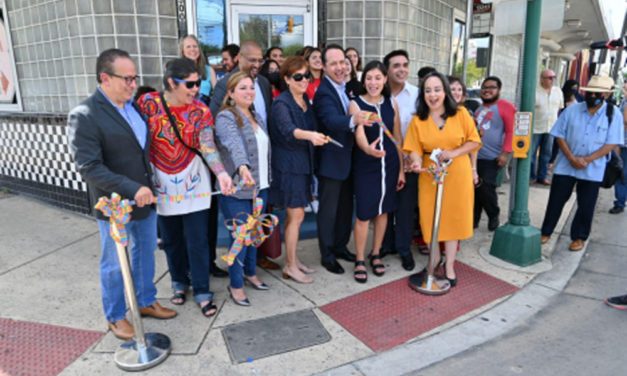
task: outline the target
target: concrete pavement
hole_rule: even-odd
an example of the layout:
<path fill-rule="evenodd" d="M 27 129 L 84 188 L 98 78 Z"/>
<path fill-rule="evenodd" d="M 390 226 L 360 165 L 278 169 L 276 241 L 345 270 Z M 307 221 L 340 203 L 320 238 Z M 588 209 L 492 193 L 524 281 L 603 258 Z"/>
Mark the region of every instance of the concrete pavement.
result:
<path fill-rule="evenodd" d="M 403 374 L 416 371 L 506 333 L 535 315 L 553 296 L 561 291 L 576 269 L 582 254 L 565 251 L 568 241 L 555 235 L 542 250 L 544 262 L 525 268 L 518 268 L 486 255 L 492 235 L 487 232 L 485 218 L 474 237 L 463 242 L 459 260 L 490 275 L 522 288 L 519 292 L 474 310 L 389 351 L 376 353 L 318 308 L 323 305 L 407 276 L 397 257 L 389 256 L 384 259 L 388 271 L 383 278 L 370 278 L 367 285 L 355 284 L 350 273 L 339 276 L 328 273 L 320 267 L 316 239 L 304 240 L 299 243 L 299 252 L 304 262 L 317 268 L 314 285 L 301 285 L 281 279 L 279 272 L 258 269 L 259 277 L 272 288 L 270 292 L 246 291 L 254 307 L 245 308 L 234 305 L 228 298 L 226 290 L 227 280 L 212 278 L 211 284 L 220 311 L 213 319 L 204 319 L 190 298 L 183 307 L 176 307 L 180 317 L 170 321 L 143 320 L 147 330 L 165 333 L 173 340 L 173 353 L 164 363 L 146 372 L 151 375 L 206 374 L 262 375 L 357 374 Z M 0 199 L 0 282 L 4 304 L 0 311 L 0 317 L 88 330 L 106 331 L 106 323 L 102 314 L 99 289 L 98 264 L 100 251 L 97 227 L 91 218 L 67 212 L 19 195 L 2 195 Z M 304 309 L 312 309 L 332 338 L 328 343 L 238 364 L 231 363 L 221 330 L 231 324 Z M 114 364 L 112 354 L 121 342 L 108 333 L 64 370 L 62 375 L 107 374 L 124 374 Z M 530 212 L 532 225 L 537 226 L 541 223 L 548 193 L 548 188 L 533 186 L 530 192 Z M 157 277 L 158 297 L 163 305 L 169 306 L 170 284 L 164 254 L 157 251 Z M 499 188 L 499 200 L 505 213 L 508 201 L 508 187 Z M 418 271 L 426 264 L 426 257 L 415 254 Z M 557 228 L 562 228 L 567 219 L 565 214 Z M 346 270 L 353 270 L 348 263 L 344 263 Z M 572 198 L 564 212 L 570 211 Z M 537 274 L 550 269 L 549 273 Z"/>

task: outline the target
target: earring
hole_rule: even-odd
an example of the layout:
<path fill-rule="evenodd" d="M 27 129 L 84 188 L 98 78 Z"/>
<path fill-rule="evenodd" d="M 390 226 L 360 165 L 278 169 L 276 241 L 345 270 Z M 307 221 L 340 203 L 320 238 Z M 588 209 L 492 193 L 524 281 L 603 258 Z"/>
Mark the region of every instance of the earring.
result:
<path fill-rule="evenodd" d="M 230 105 L 228 106 L 233 106 L 235 105 L 234 101 L 230 96 L 227 103 Z"/>

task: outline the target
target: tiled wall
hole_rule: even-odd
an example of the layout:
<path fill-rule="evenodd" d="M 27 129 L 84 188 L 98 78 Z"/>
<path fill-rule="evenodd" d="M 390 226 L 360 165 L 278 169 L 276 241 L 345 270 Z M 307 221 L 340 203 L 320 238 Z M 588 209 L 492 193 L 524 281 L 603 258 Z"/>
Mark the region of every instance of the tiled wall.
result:
<path fill-rule="evenodd" d="M 116 47 L 129 51 L 136 64 L 141 84 L 161 88 L 162 69 L 164 62 L 176 56 L 178 33 L 175 0 L 11 0 L 6 2 L 17 70 L 25 112 L 48 113 L 66 113 L 96 89 L 95 64 L 98 54 L 105 49 Z"/>
<path fill-rule="evenodd" d="M 453 15 L 453 9 L 456 7 L 465 13 L 465 0 L 408 0 L 352 1 L 324 0 L 321 25 L 328 43 L 337 43 L 347 47 L 354 47 L 359 50 L 364 63 L 374 59 L 381 59 L 388 52 L 399 48 L 407 50 L 410 56 L 410 75 L 415 79 L 418 69 L 423 66 L 433 66 L 442 71 L 448 72 L 450 62 Z"/>

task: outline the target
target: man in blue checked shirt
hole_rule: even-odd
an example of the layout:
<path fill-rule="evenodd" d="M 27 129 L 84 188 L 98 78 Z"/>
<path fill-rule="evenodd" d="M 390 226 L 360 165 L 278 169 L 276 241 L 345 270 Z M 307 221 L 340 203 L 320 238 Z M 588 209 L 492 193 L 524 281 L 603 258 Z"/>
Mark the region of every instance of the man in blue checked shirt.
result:
<path fill-rule="evenodd" d="M 558 221 L 564 206 L 576 185 L 577 203 L 577 210 L 571 226 L 571 244 L 568 250 L 581 251 L 589 235 L 600 185 L 603 178 L 609 152 L 618 145 L 623 145 L 624 138 L 623 117 L 618 108 L 606 102 L 615 85 L 611 78 L 603 76 L 593 76 L 586 87 L 580 89 L 585 92 L 585 102 L 577 103 L 570 106 L 562 113 L 551 130 L 551 135 L 556 138 L 560 150 L 555 165 L 549 199 L 541 231 L 543 244 L 547 242 Z"/>

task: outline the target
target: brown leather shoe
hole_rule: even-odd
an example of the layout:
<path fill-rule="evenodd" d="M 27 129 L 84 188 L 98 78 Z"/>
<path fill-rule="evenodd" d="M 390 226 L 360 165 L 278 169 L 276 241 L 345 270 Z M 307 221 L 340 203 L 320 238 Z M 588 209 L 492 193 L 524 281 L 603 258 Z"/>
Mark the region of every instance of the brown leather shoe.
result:
<path fill-rule="evenodd" d="M 585 242 L 585 240 L 581 239 L 576 239 L 570 244 L 569 249 L 571 251 L 580 251 L 584 248 Z"/>
<path fill-rule="evenodd" d="M 257 266 L 267 269 L 275 270 L 280 269 L 280 266 L 276 263 L 272 261 L 265 257 L 258 257 L 257 262 Z"/>
<path fill-rule="evenodd" d="M 551 182 L 549 180 L 545 179 L 543 180 L 542 181 L 541 179 L 540 184 L 547 186 L 550 186 L 551 184 Z"/>
<path fill-rule="evenodd" d="M 134 328 L 133 327 L 126 318 L 113 322 L 109 322 L 108 325 L 112 332 L 117 338 L 125 340 L 129 340 L 133 338 L 135 334 Z"/>
<path fill-rule="evenodd" d="M 171 309 L 166 308 L 161 306 L 159 302 L 155 302 L 150 306 L 145 307 L 140 309 L 140 314 L 143 316 L 148 316 L 160 319 L 169 319 L 175 317 L 177 314 L 177 312 Z"/>
<path fill-rule="evenodd" d="M 544 235 L 542 235 L 541 238 L 541 244 L 544 244 L 548 242 L 550 238 L 550 236 Z"/>

